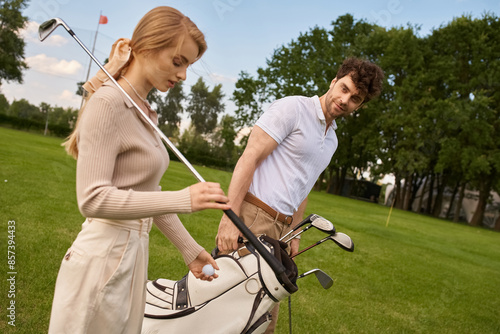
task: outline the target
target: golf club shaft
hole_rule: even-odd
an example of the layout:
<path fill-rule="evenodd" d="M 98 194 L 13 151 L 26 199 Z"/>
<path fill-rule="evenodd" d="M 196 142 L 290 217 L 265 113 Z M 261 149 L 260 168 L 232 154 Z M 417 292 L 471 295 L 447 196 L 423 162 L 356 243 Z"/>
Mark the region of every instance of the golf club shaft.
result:
<path fill-rule="evenodd" d="M 65 28 L 68 32 L 86 52 L 99 67 L 109 78 L 141 114 L 146 121 L 158 134 L 161 137 L 168 147 L 188 168 L 194 175 L 199 182 L 206 182 L 203 178 L 194 168 L 190 163 L 163 133 L 157 126 L 145 113 L 122 87 L 117 82 L 114 78 L 88 49 L 65 23 Z M 231 209 L 227 210 L 223 210 L 224 212 L 240 231 L 255 248 L 273 270 L 280 281 L 280 282 L 284 282 L 285 268 L 282 263 L 277 260 L 264 246 L 233 211 Z"/>
<path fill-rule="evenodd" d="M 314 244 L 311 245 L 304 249 L 300 251 L 296 254 L 290 257 L 292 259 L 306 251 L 322 243 L 330 238 L 330 236 L 329 236 L 320 240 Z"/>
<path fill-rule="evenodd" d="M 292 233 L 302 226 L 303 226 L 308 223 L 310 223 L 312 222 L 312 218 L 317 215 L 312 214 L 307 217 L 301 222 L 299 223 L 291 230 L 278 240 L 281 241 L 287 237 Z"/>
<path fill-rule="evenodd" d="M 310 224 L 309 226 L 302 230 L 285 241 L 283 242 L 288 243 L 300 235 L 304 232 L 308 230 L 311 226 Z"/>

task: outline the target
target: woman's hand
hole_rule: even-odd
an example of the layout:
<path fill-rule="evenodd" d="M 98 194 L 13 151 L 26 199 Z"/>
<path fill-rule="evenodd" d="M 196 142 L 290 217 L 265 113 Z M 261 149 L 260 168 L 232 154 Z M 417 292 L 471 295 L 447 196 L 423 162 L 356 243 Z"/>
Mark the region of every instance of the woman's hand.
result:
<path fill-rule="evenodd" d="M 199 256 L 188 265 L 189 269 L 193 274 L 197 278 L 203 280 L 211 281 L 219 276 L 215 273 L 211 276 L 206 275 L 202 272 L 202 268 L 207 264 L 211 264 L 215 270 L 220 270 L 216 262 L 209 253 L 204 250 L 198 255 Z"/>
<path fill-rule="evenodd" d="M 190 186 L 191 204 L 193 212 L 206 209 L 212 209 L 229 210 L 231 205 L 227 204 L 229 200 L 225 195 L 223 191 L 218 183 L 206 182 L 201 182 Z"/>

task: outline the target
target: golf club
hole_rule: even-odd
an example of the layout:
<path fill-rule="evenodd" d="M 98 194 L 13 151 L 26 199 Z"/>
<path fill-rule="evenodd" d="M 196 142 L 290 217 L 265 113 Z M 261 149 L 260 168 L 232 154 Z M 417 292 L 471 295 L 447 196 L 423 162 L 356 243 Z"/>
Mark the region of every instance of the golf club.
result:
<path fill-rule="evenodd" d="M 312 214 L 307 217 L 301 222 L 297 224 L 294 228 L 283 236 L 280 240 L 281 241 L 287 237 L 292 233 L 306 224 L 311 223 L 316 217 L 320 217 L 315 214 Z"/>
<path fill-rule="evenodd" d="M 325 232 L 330 233 L 335 232 L 335 229 L 332 223 L 326 219 L 316 214 L 311 214 L 298 224 L 290 231 L 280 238 L 280 241 L 284 240 L 288 236 L 303 226 L 307 224 L 311 224 L 302 231 L 285 242 L 288 242 L 301 233 L 305 231 L 310 228 L 313 222 L 317 221 L 316 226 L 315 227 Z"/>
<path fill-rule="evenodd" d="M 311 270 L 306 272 L 298 276 L 297 279 L 299 279 L 309 275 L 314 274 L 324 289 L 329 289 L 333 284 L 333 279 L 327 274 L 323 271 L 319 269 L 313 269 Z"/>
<path fill-rule="evenodd" d="M 206 182 L 203 178 L 182 154 L 163 133 L 157 126 L 137 104 L 117 82 L 113 77 L 80 40 L 68 25 L 61 18 L 54 18 L 42 23 L 39 27 L 39 39 L 43 42 L 57 27 L 62 26 L 75 40 L 85 51 L 99 67 L 109 78 L 112 83 L 116 86 L 141 114 L 144 119 L 158 134 L 163 140 L 170 150 L 178 157 L 180 161 L 184 163 L 199 182 Z M 223 210 L 240 231 L 255 248 L 274 271 L 281 283 L 288 281 L 285 274 L 285 268 L 282 263 L 277 260 L 264 246 L 232 210 Z"/>
<path fill-rule="evenodd" d="M 341 232 L 337 232 L 337 233 L 328 236 L 320 240 L 314 244 L 302 250 L 296 254 L 290 257 L 293 258 L 314 247 L 328 240 L 332 240 L 334 242 L 341 248 L 347 251 L 352 252 L 354 251 L 354 245 L 351 238 L 347 235 Z"/>
<path fill-rule="evenodd" d="M 287 240 L 284 242 L 287 243 L 289 242 L 298 236 L 312 227 L 314 227 L 319 230 L 326 233 L 333 234 L 336 232 L 335 228 L 331 222 L 323 218 L 324 217 L 317 216 L 317 218 L 311 221 L 312 222 L 298 233 L 292 236 Z"/>

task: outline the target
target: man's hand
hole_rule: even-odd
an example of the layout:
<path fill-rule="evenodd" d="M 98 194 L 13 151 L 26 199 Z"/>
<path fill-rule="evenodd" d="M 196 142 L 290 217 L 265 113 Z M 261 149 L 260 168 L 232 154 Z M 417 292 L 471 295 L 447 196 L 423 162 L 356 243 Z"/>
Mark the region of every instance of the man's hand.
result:
<path fill-rule="evenodd" d="M 203 280 L 211 281 L 219 276 L 215 273 L 211 276 L 204 274 L 202 270 L 205 265 L 211 264 L 215 270 L 220 270 L 216 262 L 209 253 L 204 250 L 198 255 L 199 256 L 188 265 L 189 269 L 193 274 L 197 278 Z"/>
<path fill-rule="evenodd" d="M 222 254 L 226 254 L 230 252 L 238 249 L 238 238 L 241 234 L 237 227 L 233 223 L 225 214 L 223 216 L 219 225 L 218 233 L 216 237 L 217 246 L 219 250 Z"/>

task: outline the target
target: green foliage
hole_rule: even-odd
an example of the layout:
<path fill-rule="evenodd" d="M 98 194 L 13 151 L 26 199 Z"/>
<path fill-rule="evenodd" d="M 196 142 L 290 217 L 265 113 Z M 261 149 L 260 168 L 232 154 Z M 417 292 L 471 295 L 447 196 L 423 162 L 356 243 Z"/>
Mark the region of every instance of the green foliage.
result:
<path fill-rule="evenodd" d="M 240 129 L 246 126 L 253 126 L 263 111 L 263 105 L 269 101 L 266 90 L 267 86 L 264 80 L 255 79 L 246 72 L 240 72 L 240 77 L 236 83 L 232 99 L 237 107 L 236 114 L 237 115 L 236 124 Z M 262 69 L 258 69 L 258 74 L 264 71 Z"/>
<path fill-rule="evenodd" d="M 78 111 L 72 108 L 52 107 L 46 103 L 42 103 L 39 107 L 32 105 L 25 99 L 13 102 L 5 113 L 0 112 L 0 124 L 4 125 L 8 125 L 16 129 L 19 129 L 38 132 L 44 131 L 47 122 L 49 134 L 60 137 L 66 137 L 70 134 L 71 130 L 76 122 Z"/>
<path fill-rule="evenodd" d="M 184 111 L 183 102 L 185 101 L 186 97 L 183 91 L 183 86 L 182 81 L 179 82 L 165 94 L 160 93 L 157 89 L 153 88 L 148 95 L 148 101 L 157 112 L 158 114 L 158 120 L 159 128 L 169 137 L 178 136 L 181 119 L 181 115 Z"/>
<path fill-rule="evenodd" d="M 221 142 L 214 142 L 214 139 L 217 140 L 217 133 L 213 136 L 203 136 L 199 134 L 194 130 L 192 125 L 190 129 L 184 131 L 179 140 L 178 148 L 187 159 L 192 162 L 203 165 L 221 169 L 230 170 L 234 167 L 235 163 L 233 163 L 234 156 L 228 157 L 227 153 L 224 153 L 223 147 L 217 145 Z"/>
<path fill-rule="evenodd" d="M 32 105 L 25 99 L 20 99 L 22 100 L 14 101 L 10 107 L 7 115 L 23 119 L 29 119 L 35 121 L 41 122 L 45 120 L 44 114 L 40 110 L 37 106 Z"/>
<path fill-rule="evenodd" d="M 77 82 L 77 89 L 75 93 L 75 94 L 79 96 L 83 96 L 84 91 L 83 86 L 86 83 L 82 81 L 83 82 Z"/>
<path fill-rule="evenodd" d="M 28 18 L 22 15 L 21 11 L 26 8 L 28 1 L 24 0 L 6 0 L 0 2 L 0 85 L 2 81 L 16 81 L 19 83 L 23 83 L 22 75 L 22 71 L 28 67 L 24 60 L 24 54 L 25 42 L 19 35 L 19 31 L 23 28 L 27 22 Z"/>
<path fill-rule="evenodd" d="M 4 95 L 2 94 L 0 94 L 0 114 L 4 114 L 7 115 L 10 107 L 10 105 L 8 101 Z"/>
<path fill-rule="evenodd" d="M 206 134 L 214 130 L 217 124 L 219 114 L 224 111 L 224 104 L 221 102 L 224 95 L 222 91 L 222 85 L 218 83 L 210 92 L 202 77 L 200 77 L 196 83 L 191 87 L 191 91 L 189 103 L 186 109 L 187 112 L 190 116 L 193 126 L 198 134 Z"/>

